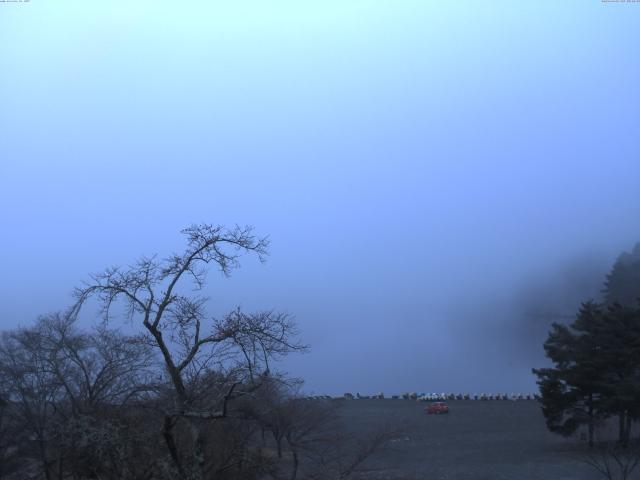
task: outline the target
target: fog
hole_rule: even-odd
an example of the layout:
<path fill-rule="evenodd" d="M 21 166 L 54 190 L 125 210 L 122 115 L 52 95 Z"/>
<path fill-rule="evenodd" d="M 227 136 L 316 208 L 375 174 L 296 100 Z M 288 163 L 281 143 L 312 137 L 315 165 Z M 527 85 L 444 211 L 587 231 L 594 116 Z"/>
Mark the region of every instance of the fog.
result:
<path fill-rule="evenodd" d="M 598 296 L 605 276 L 618 255 L 640 241 L 640 97 L 639 14 L 635 6 L 580 1 L 504 2 L 348 2 L 238 2 L 226 7 L 216 2 L 164 3 L 33 2 L 0 4 L 0 182 L 2 327 L 6 329 L 28 324 L 41 314 L 63 309 L 70 305 L 72 288 L 107 266 L 132 264 L 141 254 L 165 256 L 185 246 L 179 231 L 193 223 L 249 224 L 271 240 L 270 257 L 265 265 L 248 256 L 229 279 L 212 272 L 208 288 L 213 316 L 238 306 L 248 309 L 272 308 L 294 314 L 310 353 L 287 358 L 280 367 L 306 380 L 306 389 L 317 393 L 431 391 L 531 391 L 536 387 L 530 369 L 545 364 L 542 345 L 549 322 L 570 317 L 582 300 Z M 81 321 L 91 324 L 98 318 L 86 310 Z"/>

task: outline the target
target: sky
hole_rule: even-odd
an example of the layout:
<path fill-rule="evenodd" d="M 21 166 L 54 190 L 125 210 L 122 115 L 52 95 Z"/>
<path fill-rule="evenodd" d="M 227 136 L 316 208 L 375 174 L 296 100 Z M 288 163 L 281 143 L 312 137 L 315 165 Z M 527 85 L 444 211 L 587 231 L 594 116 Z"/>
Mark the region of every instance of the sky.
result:
<path fill-rule="evenodd" d="M 542 345 L 551 316 L 572 314 L 581 300 L 599 295 L 603 277 L 617 256 L 640 240 L 640 3 L 581 0 L 496 1 L 339 0 L 279 1 L 105 2 L 33 0 L 26 2 L 0 2 L 0 188 L 1 328 L 28 325 L 40 315 L 68 307 L 73 287 L 105 267 L 130 264 L 143 254 L 167 255 L 185 246 L 179 230 L 194 223 L 252 225 L 271 240 L 270 257 L 264 265 L 249 257 L 230 279 L 212 273 L 208 289 L 213 316 L 240 306 L 246 310 L 275 309 L 294 315 L 311 352 L 286 359 L 280 368 L 305 379 L 307 391 L 319 393 L 433 391 L 534 391 L 531 368 L 545 364 Z"/>

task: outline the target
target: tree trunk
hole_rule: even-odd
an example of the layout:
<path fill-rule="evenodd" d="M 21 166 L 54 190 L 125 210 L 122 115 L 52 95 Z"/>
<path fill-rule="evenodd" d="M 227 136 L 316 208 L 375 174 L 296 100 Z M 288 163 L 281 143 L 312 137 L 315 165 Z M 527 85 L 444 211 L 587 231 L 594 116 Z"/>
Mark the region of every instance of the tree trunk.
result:
<path fill-rule="evenodd" d="M 47 457 L 45 442 L 42 437 L 38 440 L 43 472 L 45 480 L 51 480 L 51 474 Z"/>
<path fill-rule="evenodd" d="M 201 423 L 200 425 L 201 420 L 197 418 L 190 418 L 190 427 L 192 441 L 193 453 L 192 457 L 193 461 L 191 477 L 192 480 L 202 480 L 203 478 L 205 460 L 204 455 L 204 448 L 202 434 Z"/>
<path fill-rule="evenodd" d="M 631 418 L 626 410 L 622 412 L 618 415 L 619 423 L 619 444 L 624 447 L 627 447 L 629 442 L 629 438 L 631 423 Z"/>
<path fill-rule="evenodd" d="M 163 436 L 168 449 L 172 459 L 178 471 L 181 478 L 184 479 L 186 476 L 182 466 L 174 439 L 172 431 L 173 427 L 173 419 L 169 416 L 165 416 L 163 430 Z"/>
<path fill-rule="evenodd" d="M 618 436 L 618 443 L 621 445 L 625 444 L 624 443 L 624 431 L 625 421 L 624 414 L 622 411 L 618 416 L 619 426 L 618 424 L 619 429 Z"/>
<path fill-rule="evenodd" d="M 58 456 L 58 460 L 57 465 L 58 466 L 57 471 L 57 476 L 59 480 L 62 480 L 64 477 L 63 460 L 63 456 L 61 451 Z"/>
<path fill-rule="evenodd" d="M 593 396 L 591 393 L 589 396 L 589 407 L 588 412 L 589 416 L 588 433 L 588 442 L 589 448 L 592 448 L 594 444 L 594 423 L 595 421 L 593 411 Z"/>
<path fill-rule="evenodd" d="M 299 465 L 299 461 L 297 451 L 294 449 L 292 449 L 293 464 L 293 468 L 291 478 L 290 480 L 296 480 Z"/>

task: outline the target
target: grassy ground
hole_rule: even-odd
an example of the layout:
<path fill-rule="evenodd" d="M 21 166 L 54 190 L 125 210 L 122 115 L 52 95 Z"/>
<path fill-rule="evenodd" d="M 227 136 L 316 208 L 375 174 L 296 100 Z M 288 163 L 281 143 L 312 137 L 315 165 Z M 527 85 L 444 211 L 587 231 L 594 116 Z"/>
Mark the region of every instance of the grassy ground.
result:
<path fill-rule="evenodd" d="M 343 401 L 341 412 L 347 427 L 358 432 L 371 431 L 379 424 L 406 424 L 406 433 L 393 440 L 390 448 L 377 456 L 367 465 L 379 470 L 375 473 L 368 474 L 366 478 L 393 478 L 448 480 L 452 479 L 497 480 L 589 480 L 601 478 L 581 460 L 583 448 L 576 439 L 565 439 L 547 432 L 539 405 L 534 401 L 449 401 L 451 412 L 447 415 L 427 415 L 422 411 L 426 405 L 411 400 L 361 400 Z"/>

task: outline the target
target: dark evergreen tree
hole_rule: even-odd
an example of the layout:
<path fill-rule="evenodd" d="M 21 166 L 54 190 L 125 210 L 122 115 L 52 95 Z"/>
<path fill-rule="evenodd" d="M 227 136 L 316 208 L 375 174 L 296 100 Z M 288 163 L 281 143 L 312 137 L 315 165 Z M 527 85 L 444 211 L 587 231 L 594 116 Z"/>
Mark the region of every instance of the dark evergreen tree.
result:
<path fill-rule="evenodd" d="M 604 307 L 591 301 L 582 304 L 574 322 L 569 326 L 554 324 L 544 347 L 547 355 L 554 364 L 553 368 L 535 369 L 541 394 L 540 400 L 548 428 L 552 431 L 567 436 L 572 434 L 582 425 L 588 425 L 589 443 L 593 445 L 594 427 L 599 419 L 616 416 L 619 421 L 619 442 L 622 446 L 629 444 L 631 423 L 640 417 L 640 308 L 615 304 Z"/>
<path fill-rule="evenodd" d="M 605 303 L 611 305 L 618 303 L 622 305 L 631 306 L 637 305 L 640 300 L 640 243 L 638 243 L 630 253 L 625 252 L 619 256 L 612 268 L 611 272 L 607 275 L 603 292 Z"/>
<path fill-rule="evenodd" d="M 597 333 L 602 326 L 603 317 L 601 307 L 593 302 L 585 302 L 581 307 L 573 324 L 569 326 L 554 323 L 544 346 L 547 357 L 555 364 L 553 368 L 532 369 L 537 378 L 540 391 L 540 401 L 547 425 L 550 431 L 566 436 L 573 434 L 581 425 L 587 425 L 589 444 L 593 445 L 595 425 L 598 419 L 608 415 L 603 406 L 603 392 L 605 388 L 605 370 L 598 353 L 600 346 L 597 341 Z"/>
<path fill-rule="evenodd" d="M 636 307 L 624 306 L 616 303 L 608 307 L 595 337 L 599 344 L 598 361 L 601 365 L 604 380 L 603 387 L 603 407 L 609 414 L 618 416 L 619 422 L 619 442 L 623 445 L 627 445 L 630 439 L 630 430 L 632 421 L 640 417 L 640 309 Z"/>

